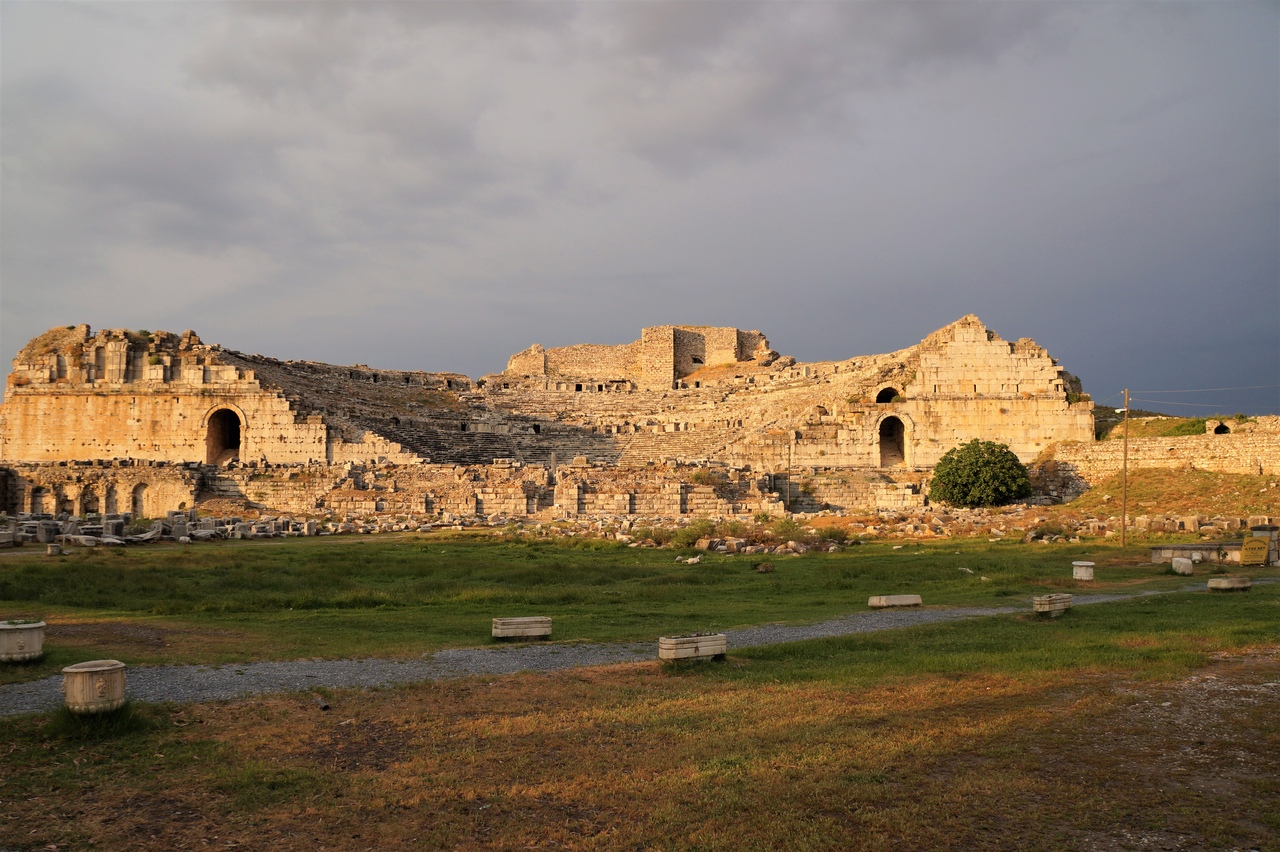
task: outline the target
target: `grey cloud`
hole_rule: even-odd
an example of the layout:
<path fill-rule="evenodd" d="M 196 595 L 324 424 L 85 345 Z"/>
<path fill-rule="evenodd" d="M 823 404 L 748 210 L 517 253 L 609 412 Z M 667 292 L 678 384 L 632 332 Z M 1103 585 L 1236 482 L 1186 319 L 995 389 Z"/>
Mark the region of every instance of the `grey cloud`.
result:
<path fill-rule="evenodd" d="M 897 348 L 972 310 L 1005 336 L 1035 336 L 1096 392 L 1229 375 L 1215 384 L 1255 384 L 1274 364 L 1280 218 L 1280 109 L 1275 4 L 785 3 L 458 3 L 10 4 L 3 6 L 0 330 L 9 353 L 47 326 L 77 321 L 197 330 L 207 339 L 269 354 L 481 373 L 501 367 L 509 353 L 530 343 L 627 342 L 647 323 L 702 322 L 764 328 L 778 348 L 805 359 L 833 358 Z M 1212 349 L 1207 341 L 1225 332 L 1243 343 Z"/>

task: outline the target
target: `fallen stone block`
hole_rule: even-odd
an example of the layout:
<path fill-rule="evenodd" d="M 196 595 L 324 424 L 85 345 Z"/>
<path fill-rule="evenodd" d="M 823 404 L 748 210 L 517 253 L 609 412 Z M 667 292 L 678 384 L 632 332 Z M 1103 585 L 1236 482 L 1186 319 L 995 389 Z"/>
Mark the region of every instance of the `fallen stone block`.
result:
<path fill-rule="evenodd" d="M 1041 616 L 1054 617 L 1060 616 L 1072 607 L 1072 595 L 1067 593 L 1054 593 L 1033 597 L 1033 608 L 1036 614 Z"/>
<path fill-rule="evenodd" d="M 1239 578 L 1225 577 L 1223 578 L 1212 578 L 1208 580 L 1207 586 L 1210 591 L 1221 591 L 1225 592 L 1236 591 L 1248 591 L 1251 587 L 1251 580 L 1248 578 Z"/>
<path fill-rule="evenodd" d="M 492 637 L 497 638 L 527 638 L 550 637 L 552 632 L 552 621 L 550 617 L 497 617 L 492 619 Z"/>
<path fill-rule="evenodd" d="M 871 608 L 909 607 L 922 605 L 922 599 L 920 595 L 884 595 L 870 597 L 867 605 Z"/>
<path fill-rule="evenodd" d="M 727 638 L 725 634 L 696 634 L 688 636 L 659 637 L 659 659 L 674 660 L 723 657 L 727 652 Z"/>
<path fill-rule="evenodd" d="M 1193 575 L 1194 571 L 1193 562 L 1191 559 L 1183 557 L 1174 557 L 1171 561 L 1172 570 L 1175 574 L 1187 576 Z"/>

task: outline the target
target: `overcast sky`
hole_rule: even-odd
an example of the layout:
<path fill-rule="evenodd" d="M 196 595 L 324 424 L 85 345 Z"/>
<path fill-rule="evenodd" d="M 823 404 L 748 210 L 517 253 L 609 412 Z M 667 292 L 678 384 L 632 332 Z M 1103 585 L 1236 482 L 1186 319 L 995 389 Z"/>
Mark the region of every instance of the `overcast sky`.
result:
<path fill-rule="evenodd" d="M 6 364 L 29 338 L 56 324 L 197 331 L 205 341 L 277 357 L 484 375 L 530 344 L 629 343 L 649 324 L 712 324 L 764 330 L 777 350 L 805 361 L 897 350 L 969 312 L 1007 339 L 1034 337 L 1101 401 L 1130 386 L 1143 407 L 1187 414 L 1280 411 L 1280 3 L 1069 2 L 211 3 L 0 2 L 0 355 Z"/>

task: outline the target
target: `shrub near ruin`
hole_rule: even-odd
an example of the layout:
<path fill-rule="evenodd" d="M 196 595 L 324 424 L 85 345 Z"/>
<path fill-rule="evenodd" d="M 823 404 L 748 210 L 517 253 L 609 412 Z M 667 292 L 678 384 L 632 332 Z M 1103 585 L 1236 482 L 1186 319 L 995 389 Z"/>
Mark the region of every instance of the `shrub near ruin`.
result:
<path fill-rule="evenodd" d="M 1001 505 L 1031 496 L 1032 490 L 1027 470 L 1018 458 L 1006 445 L 976 439 L 945 453 L 936 467 L 930 488 L 930 500 L 956 506 L 971 507 Z"/>

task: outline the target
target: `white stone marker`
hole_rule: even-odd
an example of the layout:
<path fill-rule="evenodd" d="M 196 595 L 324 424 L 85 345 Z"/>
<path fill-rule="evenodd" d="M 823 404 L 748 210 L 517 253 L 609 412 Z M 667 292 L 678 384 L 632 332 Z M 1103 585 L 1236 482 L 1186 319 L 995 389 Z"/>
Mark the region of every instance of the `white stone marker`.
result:
<path fill-rule="evenodd" d="M 1033 597 L 1033 609 L 1039 615 L 1046 615 L 1050 617 L 1057 617 L 1061 615 L 1072 607 L 1072 595 L 1067 593 L 1053 593 Z"/>
<path fill-rule="evenodd" d="M 1087 561 L 1076 561 L 1072 563 L 1073 567 L 1073 579 L 1077 580 L 1090 581 L 1094 580 L 1094 573 L 1095 563 Z"/>
<path fill-rule="evenodd" d="M 501 617 L 492 619 L 492 637 L 497 638 L 512 638 L 549 637 L 552 632 L 552 620 L 548 617 Z"/>
<path fill-rule="evenodd" d="M 727 652 L 727 636 L 723 634 L 696 634 L 691 636 L 659 637 L 659 658 L 666 660 L 692 659 L 724 656 Z"/>
<path fill-rule="evenodd" d="M 881 596 L 873 596 L 868 599 L 868 607 L 873 608 L 908 607 L 922 605 L 922 599 L 920 595 L 883 595 Z"/>
<path fill-rule="evenodd" d="M 1193 575 L 1194 571 L 1193 562 L 1190 558 L 1176 557 L 1172 559 L 1172 570 L 1175 574 L 1187 576 Z"/>
<path fill-rule="evenodd" d="M 1248 578 L 1222 577 L 1208 579 L 1207 586 L 1210 591 L 1248 591 L 1251 587 L 1251 580 Z"/>

